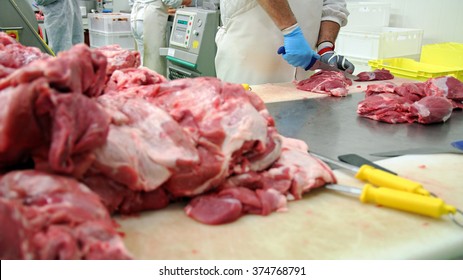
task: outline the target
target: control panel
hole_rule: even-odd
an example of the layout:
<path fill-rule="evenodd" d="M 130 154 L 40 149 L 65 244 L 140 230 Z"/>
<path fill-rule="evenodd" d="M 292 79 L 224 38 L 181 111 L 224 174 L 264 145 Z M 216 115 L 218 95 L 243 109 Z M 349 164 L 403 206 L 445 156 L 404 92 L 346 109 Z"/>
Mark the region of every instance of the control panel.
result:
<path fill-rule="evenodd" d="M 175 16 L 173 24 L 172 29 L 170 44 L 187 49 L 190 47 L 192 39 L 192 32 L 196 15 L 197 14 L 192 12 L 186 11 L 178 10 Z M 199 33 L 196 30 L 195 33 Z"/>

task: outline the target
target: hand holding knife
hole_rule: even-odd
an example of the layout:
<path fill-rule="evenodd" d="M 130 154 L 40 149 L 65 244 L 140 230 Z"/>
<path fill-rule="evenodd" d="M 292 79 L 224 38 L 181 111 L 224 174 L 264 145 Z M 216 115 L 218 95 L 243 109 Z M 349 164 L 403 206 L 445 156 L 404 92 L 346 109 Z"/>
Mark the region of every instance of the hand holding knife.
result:
<path fill-rule="evenodd" d="M 323 62 L 320 60 L 320 56 L 316 55 L 318 56 L 312 56 L 311 59 L 310 63 L 304 68 L 307 72 L 307 70 L 313 70 L 311 71 L 318 70 L 335 71 L 343 73 L 345 77 L 354 81 L 359 79 L 358 77 L 354 75 Z M 277 53 L 282 55 L 286 54 L 286 50 L 284 46 L 282 46 L 278 49 Z"/>

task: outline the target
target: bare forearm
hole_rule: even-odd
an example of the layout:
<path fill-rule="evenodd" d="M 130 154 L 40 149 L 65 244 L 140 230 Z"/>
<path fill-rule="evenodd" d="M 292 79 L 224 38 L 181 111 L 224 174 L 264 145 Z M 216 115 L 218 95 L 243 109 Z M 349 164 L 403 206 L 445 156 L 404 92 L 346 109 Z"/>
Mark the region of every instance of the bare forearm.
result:
<path fill-rule="evenodd" d="M 321 42 L 328 41 L 333 43 L 334 44 L 340 29 L 340 25 L 338 23 L 331 21 L 322 21 L 320 27 L 318 41 L 317 40 L 317 45 L 321 43 Z"/>
<path fill-rule="evenodd" d="M 297 23 L 297 21 L 289 5 L 287 0 L 258 0 L 259 3 L 271 18 L 277 27 L 282 30 L 293 25 Z"/>

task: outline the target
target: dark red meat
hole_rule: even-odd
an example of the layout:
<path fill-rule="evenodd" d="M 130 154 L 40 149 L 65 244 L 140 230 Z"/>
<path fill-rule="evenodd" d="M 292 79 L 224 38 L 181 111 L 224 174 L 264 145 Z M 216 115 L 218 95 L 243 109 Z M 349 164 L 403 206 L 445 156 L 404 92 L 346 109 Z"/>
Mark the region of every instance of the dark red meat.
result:
<path fill-rule="evenodd" d="M 355 81 L 366 81 L 383 80 L 387 80 L 394 79 L 394 77 L 390 72 L 389 70 L 385 69 L 377 69 L 372 72 L 364 71 L 366 72 L 361 72 L 357 75 L 359 79 Z"/>
<path fill-rule="evenodd" d="M 368 85 L 365 100 L 359 103 L 357 113 L 361 116 L 380 121 L 391 123 L 414 122 L 425 124 L 444 122 L 450 118 L 453 109 L 459 108 L 463 108 L 463 83 L 452 77 L 431 78 L 423 83 L 405 83 L 399 86 L 391 84 L 384 84 Z"/>
<path fill-rule="evenodd" d="M 427 124 L 431 123 L 444 122 L 449 119 L 452 113 L 453 109 L 452 103 L 447 99 L 443 97 L 435 96 L 428 96 L 418 101 L 413 103 L 410 110 L 413 115 L 417 117 L 416 121 L 420 123 Z"/>

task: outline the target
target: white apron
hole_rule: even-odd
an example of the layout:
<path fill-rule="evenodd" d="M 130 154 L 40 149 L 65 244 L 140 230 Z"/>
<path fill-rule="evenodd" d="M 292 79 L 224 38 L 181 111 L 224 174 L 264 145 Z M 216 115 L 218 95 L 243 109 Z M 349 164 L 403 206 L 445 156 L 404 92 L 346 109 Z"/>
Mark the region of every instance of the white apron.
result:
<path fill-rule="evenodd" d="M 161 57 L 159 53 L 159 49 L 166 46 L 166 30 L 168 18 L 167 7 L 161 0 L 135 0 L 132 8 L 131 19 L 132 31 L 137 44 L 137 48 L 141 55 L 142 65 L 157 72 L 162 75 L 166 76 L 166 61 L 165 57 Z"/>
<path fill-rule="evenodd" d="M 238 0 L 230 1 L 224 0 L 220 2 L 221 16 L 223 25 L 218 31 L 216 36 L 217 52 L 215 61 L 217 77 L 228 82 L 254 84 L 289 82 L 293 80 L 295 68 L 288 64 L 281 55 L 277 55 L 277 49 L 283 45 L 283 35 L 262 7 L 254 0 Z M 318 36 L 322 13 L 323 0 L 288 0 L 291 8 L 297 19 L 299 25 L 303 31 L 307 41 L 314 49 Z M 300 67 L 297 79 L 307 78 L 308 74 Z"/>

